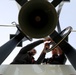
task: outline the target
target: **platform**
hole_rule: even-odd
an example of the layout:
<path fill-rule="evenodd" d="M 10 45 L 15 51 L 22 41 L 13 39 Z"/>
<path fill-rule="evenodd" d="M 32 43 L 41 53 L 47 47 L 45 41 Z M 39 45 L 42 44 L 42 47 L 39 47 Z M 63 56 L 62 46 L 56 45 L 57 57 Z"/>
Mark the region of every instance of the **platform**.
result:
<path fill-rule="evenodd" d="M 0 75 L 76 75 L 76 71 L 74 69 L 71 65 L 3 65 L 1 66 L 0 67 Z"/>

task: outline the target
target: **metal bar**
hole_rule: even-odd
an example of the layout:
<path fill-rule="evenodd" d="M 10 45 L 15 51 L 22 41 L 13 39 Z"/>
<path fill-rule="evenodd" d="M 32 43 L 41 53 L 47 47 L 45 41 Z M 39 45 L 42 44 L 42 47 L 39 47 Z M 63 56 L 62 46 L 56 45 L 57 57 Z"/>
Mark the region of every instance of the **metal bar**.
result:
<path fill-rule="evenodd" d="M 28 0 L 16 0 L 16 1 L 19 5 L 23 6 Z"/>
<path fill-rule="evenodd" d="M 59 46 L 63 51 L 66 55 L 68 59 L 76 71 L 76 49 L 75 49 L 65 40 L 63 40 L 59 45 Z M 53 42 L 58 43 L 62 38 L 55 30 L 52 34 L 52 35 L 49 36 L 55 41 Z"/>
<path fill-rule="evenodd" d="M 0 64 L 2 64 L 2 63 L 12 51 L 20 42 L 24 37 L 20 32 L 19 34 L 14 37 L 10 40 L 0 47 Z"/>
<path fill-rule="evenodd" d="M 0 27 L 16 27 L 16 25 L 0 25 Z"/>
<path fill-rule="evenodd" d="M 54 0 L 50 3 L 52 3 L 54 7 L 55 7 L 63 1 L 64 0 Z"/>
<path fill-rule="evenodd" d="M 61 10 L 63 6 L 64 2 L 61 2 L 58 7 L 58 21 L 57 25 L 58 33 L 62 32 L 61 31 L 60 23 L 59 22 L 59 18 Z"/>

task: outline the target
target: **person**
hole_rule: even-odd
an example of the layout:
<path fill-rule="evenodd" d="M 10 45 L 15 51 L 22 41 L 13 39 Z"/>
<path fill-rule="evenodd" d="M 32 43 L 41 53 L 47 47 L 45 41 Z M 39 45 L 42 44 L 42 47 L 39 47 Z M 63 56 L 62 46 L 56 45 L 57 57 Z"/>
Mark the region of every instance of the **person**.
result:
<path fill-rule="evenodd" d="M 44 47 L 40 55 L 35 63 L 36 64 L 41 64 L 43 61 L 45 57 L 46 53 L 47 53 L 51 50 L 48 50 L 51 48 L 47 45 L 50 43 L 45 43 Z"/>
<path fill-rule="evenodd" d="M 34 64 L 35 63 L 34 56 L 36 54 L 36 50 L 34 48 L 40 44 L 46 42 L 46 41 L 50 41 L 50 38 L 47 38 L 43 40 L 39 40 L 30 44 L 28 44 L 28 45 L 23 47 L 15 58 L 11 64 Z"/>
<path fill-rule="evenodd" d="M 64 53 L 58 45 L 57 47 L 52 50 L 52 57 L 48 58 L 44 58 L 42 63 L 49 64 L 55 64 L 56 66 L 56 64 L 60 65 L 65 64 L 67 59 Z M 45 48 L 49 49 L 49 43 L 46 43 L 45 46 Z M 45 54 L 46 56 L 46 53 Z"/>

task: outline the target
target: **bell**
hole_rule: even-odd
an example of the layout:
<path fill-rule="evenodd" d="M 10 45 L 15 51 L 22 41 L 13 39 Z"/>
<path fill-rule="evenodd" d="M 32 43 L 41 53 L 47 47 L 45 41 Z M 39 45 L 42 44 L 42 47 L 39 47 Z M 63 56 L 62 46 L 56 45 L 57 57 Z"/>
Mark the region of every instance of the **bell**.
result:
<path fill-rule="evenodd" d="M 19 24 L 20 29 L 21 27 L 22 32 L 30 37 L 35 38 L 42 38 L 46 37 L 51 34 L 54 30 L 56 26 L 58 18 L 55 8 L 52 4 L 45 0 L 33 0 L 26 2 L 22 7 L 20 10 L 18 18 Z"/>

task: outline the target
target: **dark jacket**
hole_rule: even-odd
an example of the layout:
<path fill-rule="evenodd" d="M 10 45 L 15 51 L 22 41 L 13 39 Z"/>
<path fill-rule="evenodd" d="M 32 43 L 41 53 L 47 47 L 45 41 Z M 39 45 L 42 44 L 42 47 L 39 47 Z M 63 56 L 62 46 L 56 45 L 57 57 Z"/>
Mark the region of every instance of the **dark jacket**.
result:
<path fill-rule="evenodd" d="M 35 58 L 31 57 L 31 55 L 27 52 L 31 50 L 38 45 L 44 42 L 43 40 L 39 40 L 39 41 L 34 42 L 22 48 L 20 51 L 11 64 L 32 64 L 32 60 Z"/>
<path fill-rule="evenodd" d="M 67 59 L 66 58 L 65 54 L 64 53 L 61 55 L 54 55 L 50 58 L 47 58 L 43 60 L 43 63 L 45 63 L 48 64 L 46 63 L 51 64 L 59 64 L 60 65 L 65 64 Z"/>

